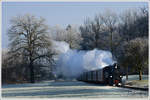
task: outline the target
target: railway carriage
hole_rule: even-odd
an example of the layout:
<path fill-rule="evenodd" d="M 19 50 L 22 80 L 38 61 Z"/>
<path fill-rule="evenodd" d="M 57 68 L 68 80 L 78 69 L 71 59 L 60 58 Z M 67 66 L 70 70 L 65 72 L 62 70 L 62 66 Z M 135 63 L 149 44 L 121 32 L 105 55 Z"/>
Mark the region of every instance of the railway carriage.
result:
<path fill-rule="evenodd" d="M 77 80 L 81 81 L 90 82 L 99 83 L 111 85 L 120 86 L 122 82 L 122 77 L 119 66 L 115 63 L 114 65 L 107 66 L 101 69 L 90 71 L 85 72 L 78 77 Z"/>

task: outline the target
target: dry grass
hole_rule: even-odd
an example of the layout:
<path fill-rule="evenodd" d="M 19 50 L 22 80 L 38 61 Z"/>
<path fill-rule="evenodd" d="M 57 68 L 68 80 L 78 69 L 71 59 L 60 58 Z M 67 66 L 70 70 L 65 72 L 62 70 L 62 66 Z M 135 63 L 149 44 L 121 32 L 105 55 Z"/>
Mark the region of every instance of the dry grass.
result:
<path fill-rule="evenodd" d="M 126 84 L 127 85 L 139 87 L 148 87 L 148 80 L 134 80 L 132 81 L 127 81 Z"/>

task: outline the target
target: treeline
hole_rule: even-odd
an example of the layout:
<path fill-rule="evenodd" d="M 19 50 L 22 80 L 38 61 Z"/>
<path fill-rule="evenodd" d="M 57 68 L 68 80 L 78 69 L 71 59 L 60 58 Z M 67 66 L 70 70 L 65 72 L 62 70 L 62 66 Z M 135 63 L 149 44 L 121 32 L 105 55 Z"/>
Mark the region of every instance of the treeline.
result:
<path fill-rule="evenodd" d="M 87 50 L 95 48 L 107 50 L 111 51 L 114 59 L 116 59 L 121 67 L 123 67 L 122 70 L 127 70 L 125 71 L 124 71 L 128 79 L 128 71 L 130 75 L 131 74 L 134 73 L 139 74 L 139 80 L 143 79 L 142 78 L 142 73 L 148 73 L 148 9 L 144 8 L 143 8 L 132 10 L 130 9 L 119 15 L 113 12 L 109 11 L 107 11 L 101 14 L 96 15 L 94 19 L 87 19 L 84 24 L 84 25 L 80 27 L 81 33 L 83 40 L 81 43 L 81 49 L 86 50 Z"/>
<path fill-rule="evenodd" d="M 107 10 L 102 13 L 97 13 L 93 19 L 89 18 L 85 19 L 83 24 L 80 26 L 74 26 L 69 24 L 65 29 L 58 26 L 52 27 L 46 26 L 44 18 L 39 18 L 39 19 L 34 16 L 29 15 L 19 16 L 12 18 L 11 22 L 11 26 L 8 30 L 8 35 L 10 39 L 10 43 L 8 51 L 2 51 L 2 82 L 8 83 L 8 81 L 15 82 L 19 81 L 20 82 L 27 82 L 29 81 L 33 83 L 37 80 L 48 79 L 53 78 L 53 69 L 56 63 L 54 59 L 57 52 L 52 50 L 52 40 L 60 41 L 64 41 L 68 43 L 71 49 L 86 50 L 91 50 L 95 48 L 104 50 L 108 50 L 112 52 L 113 57 L 118 63 L 124 71 L 126 75 L 134 73 L 139 75 L 139 80 L 143 79 L 142 78 L 142 74 L 148 74 L 148 8 L 142 8 L 136 9 L 129 9 L 119 14 L 114 12 L 110 10 Z"/>

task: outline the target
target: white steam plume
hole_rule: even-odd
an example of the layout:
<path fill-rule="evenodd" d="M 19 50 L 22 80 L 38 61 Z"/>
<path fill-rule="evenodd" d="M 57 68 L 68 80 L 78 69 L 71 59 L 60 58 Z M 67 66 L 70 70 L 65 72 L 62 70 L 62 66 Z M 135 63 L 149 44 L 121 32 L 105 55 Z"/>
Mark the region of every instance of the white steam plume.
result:
<path fill-rule="evenodd" d="M 63 76 L 68 78 L 72 77 L 76 77 L 85 71 L 95 70 L 96 69 L 100 69 L 106 66 L 111 65 L 115 63 L 115 61 L 113 61 L 111 52 L 107 51 L 94 49 L 95 50 L 85 51 L 79 51 L 70 49 L 68 44 L 65 42 L 58 42 L 54 41 L 53 44 L 54 47 L 57 52 L 59 52 L 59 55 L 57 61 L 57 67 L 56 74 L 59 75 L 59 74 L 63 75 Z"/>

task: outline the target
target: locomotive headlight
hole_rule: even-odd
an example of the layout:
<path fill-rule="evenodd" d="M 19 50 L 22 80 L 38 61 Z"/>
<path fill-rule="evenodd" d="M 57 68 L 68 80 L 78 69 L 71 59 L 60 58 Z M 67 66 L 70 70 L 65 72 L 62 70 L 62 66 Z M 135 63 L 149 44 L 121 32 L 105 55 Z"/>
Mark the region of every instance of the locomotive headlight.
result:
<path fill-rule="evenodd" d="M 119 86 L 121 86 L 121 83 L 118 83 Z"/>
<path fill-rule="evenodd" d="M 120 77 L 122 77 L 121 75 Z"/>
<path fill-rule="evenodd" d="M 110 76 L 111 78 L 113 77 L 111 76 Z"/>

